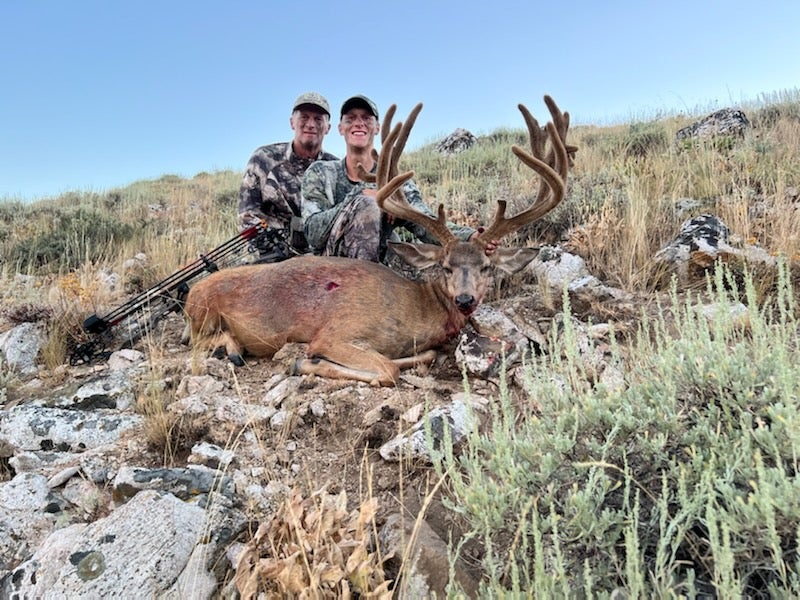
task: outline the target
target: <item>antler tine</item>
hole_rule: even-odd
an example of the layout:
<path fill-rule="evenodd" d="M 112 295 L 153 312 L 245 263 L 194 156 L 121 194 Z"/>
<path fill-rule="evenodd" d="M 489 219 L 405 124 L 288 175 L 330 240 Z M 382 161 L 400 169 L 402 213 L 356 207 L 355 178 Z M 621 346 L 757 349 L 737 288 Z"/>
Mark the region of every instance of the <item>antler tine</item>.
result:
<path fill-rule="evenodd" d="M 377 180 L 376 174 L 368 172 L 364 167 L 360 161 L 356 165 L 356 170 L 358 178 L 362 181 L 366 183 L 375 183 Z M 377 153 L 373 148 L 373 157 L 377 162 Z"/>
<path fill-rule="evenodd" d="M 531 150 L 531 153 L 535 156 L 544 157 L 545 153 L 547 138 L 547 131 L 545 127 L 540 127 L 538 121 L 532 114 L 524 104 L 518 104 L 518 108 L 522 114 L 528 130 Z M 543 199 L 550 191 L 548 187 L 541 185 L 539 189 L 535 203 L 540 203 Z M 544 161 L 548 164 L 552 164 L 553 158 L 552 148 Z"/>
<path fill-rule="evenodd" d="M 493 223 L 477 238 L 484 244 L 491 240 L 497 240 L 540 218 L 555 207 L 564 198 L 567 173 L 577 147 L 564 144 L 569 126 L 569 113 L 562 113 L 550 96 L 545 96 L 545 101 L 553 119 L 542 128 L 524 105 L 520 104 L 519 108 L 528 128 L 531 149 L 530 153 L 518 146 L 512 146 L 512 152 L 526 165 L 537 173 L 543 179 L 536 199 L 529 208 L 510 218 L 505 218 L 506 202 L 502 200 L 498 201 L 498 208 Z M 545 152 L 546 143 L 549 138 L 550 150 Z"/>
<path fill-rule="evenodd" d="M 401 122 L 397 122 L 401 127 L 400 132 L 392 148 L 391 155 L 390 176 L 397 173 L 400 156 L 404 150 L 409 136 L 418 116 L 422 109 L 422 103 L 418 103 L 412 110 L 404 124 Z M 395 104 L 390 109 L 393 116 Z"/>
<path fill-rule="evenodd" d="M 391 123 L 397 108 L 396 104 L 392 104 L 387 110 L 381 128 L 381 141 L 383 147 L 391 132 Z M 369 183 L 374 183 L 378 180 L 376 175 L 367 171 L 360 162 L 356 166 L 357 173 L 360 180 Z M 379 157 L 377 150 L 373 148 L 371 154 L 373 159 L 378 163 Z M 396 173 L 396 168 L 394 172 Z"/>
<path fill-rule="evenodd" d="M 570 116 L 569 112 L 561 112 L 553 99 L 549 95 L 545 95 L 544 100 L 552 117 L 560 137 L 564 142 L 569 160 L 568 167 L 574 166 L 574 156 L 578 149 L 576 145 L 570 145 L 566 144 L 566 138 L 570 123 Z"/>
<path fill-rule="evenodd" d="M 387 110 L 384 119 L 381 130 L 381 143 L 383 144 L 387 138 L 391 130 L 391 123 L 395 114 L 397 106 L 396 104 L 392 104 Z"/>
<path fill-rule="evenodd" d="M 381 128 L 381 144 L 384 145 L 390 133 L 392 120 L 396 111 L 396 104 L 392 104 L 386 112 Z M 356 166 L 357 174 L 360 180 L 369 183 L 375 183 L 377 179 L 376 175 L 367 171 L 360 162 Z M 377 150 L 373 148 L 371 154 L 373 159 L 377 162 L 379 157 Z"/>
<path fill-rule="evenodd" d="M 405 123 L 399 121 L 392 129 L 390 124 L 396 108 L 393 104 L 387 112 L 383 127 L 391 130 L 384 140 L 378 163 L 377 173 L 378 191 L 375 199 L 380 208 L 391 215 L 418 225 L 426 229 L 445 247 L 457 239 L 447 227 L 443 203 L 438 206 L 438 217 L 435 219 L 413 208 L 408 202 L 401 188 L 404 183 L 413 177 L 413 170 L 397 175 L 399 160 L 417 117 L 423 106 L 420 102 L 414 107 Z"/>

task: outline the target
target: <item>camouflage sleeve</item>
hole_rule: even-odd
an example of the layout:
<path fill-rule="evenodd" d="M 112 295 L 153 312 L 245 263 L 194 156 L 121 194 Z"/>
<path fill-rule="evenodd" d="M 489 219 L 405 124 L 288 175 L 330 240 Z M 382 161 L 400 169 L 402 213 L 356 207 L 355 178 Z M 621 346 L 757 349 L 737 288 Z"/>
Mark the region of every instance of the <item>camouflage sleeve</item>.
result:
<path fill-rule="evenodd" d="M 265 173 L 250 161 L 240 188 L 240 199 L 238 209 L 238 223 L 241 230 L 261 221 L 266 221 L 269 227 L 285 229 L 293 216 L 287 200 L 285 191 L 272 172 Z"/>
<path fill-rule="evenodd" d="M 268 176 L 261 190 L 262 196 L 262 206 L 263 210 L 269 217 L 273 217 L 282 222 L 285 226 L 290 221 L 293 215 L 288 198 L 289 193 L 286 184 L 281 184 L 275 176 L 274 171 L 271 171 Z"/>
<path fill-rule="evenodd" d="M 435 219 L 438 218 L 436 214 L 422 199 L 420 191 L 412 179 L 403 185 L 403 191 L 410 205 L 421 212 L 430 216 Z M 424 228 L 415 224 L 408 223 L 404 223 L 403 226 L 410 231 L 421 241 L 428 243 L 438 244 L 439 242 Z M 447 226 L 456 237 L 465 242 L 476 231 L 469 227 L 461 226 L 448 222 Z"/>
<path fill-rule="evenodd" d="M 248 163 L 241 185 L 239 193 L 238 216 L 238 222 L 240 230 L 245 229 L 250 226 L 257 223 L 266 218 L 262 206 L 261 179 L 252 161 Z"/>
<path fill-rule="evenodd" d="M 306 239 L 312 248 L 319 250 L 324 247 L 330 227 L 339 209 L 337 205 L 334 192 L 335 188 L 335 170 L 326 167 L 326 163 L 321 160 L 311 164 L 304 174 L 302 184 L 302 216 L 304 223 Z"/>

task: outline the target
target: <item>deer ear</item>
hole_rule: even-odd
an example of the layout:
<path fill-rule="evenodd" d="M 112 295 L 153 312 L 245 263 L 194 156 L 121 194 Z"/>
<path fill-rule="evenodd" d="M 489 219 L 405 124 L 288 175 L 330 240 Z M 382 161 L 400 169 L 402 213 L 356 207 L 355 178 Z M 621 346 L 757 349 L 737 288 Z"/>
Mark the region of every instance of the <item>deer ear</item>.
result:
<path fill-rule="evenodd" d="M 511 248 L 501 247 L 496 249 L 491 258 L 497 268 L 509 274 L 513 274 L 519 271 L 526 266 L 539 254 L 539 248 Z"/>
<path fill-rule="evenodd" d="M 423 269 L 439 263 L 442 259 L 443 248 L 437 245 L 424 243 L 389 242 L 389 245 L 395 253 L 410 265 L 419 269 Z"/>

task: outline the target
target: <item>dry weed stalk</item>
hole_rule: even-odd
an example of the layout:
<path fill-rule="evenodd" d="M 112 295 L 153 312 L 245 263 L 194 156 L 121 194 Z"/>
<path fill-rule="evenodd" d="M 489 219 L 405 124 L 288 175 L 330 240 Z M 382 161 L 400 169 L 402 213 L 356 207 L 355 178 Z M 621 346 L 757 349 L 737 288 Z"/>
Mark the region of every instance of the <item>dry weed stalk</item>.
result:
<path fill-rule="evenodd" d="M 378 506 L 376 498 L 367 498 L 357 509 L 347 512 L 347 493 L 330 494 L 324 488 L 305 498 L 297 489 L 287 498 L 270 521 L 261 524 L 253 538 L 241 553 L 236 566 L 235 585 L 243 600 L 259 597 L 274 598 L 350 598 L 355 597 L 389 600 L 392 596 L 377 550 L 373 550 L 373 525 Z"/>

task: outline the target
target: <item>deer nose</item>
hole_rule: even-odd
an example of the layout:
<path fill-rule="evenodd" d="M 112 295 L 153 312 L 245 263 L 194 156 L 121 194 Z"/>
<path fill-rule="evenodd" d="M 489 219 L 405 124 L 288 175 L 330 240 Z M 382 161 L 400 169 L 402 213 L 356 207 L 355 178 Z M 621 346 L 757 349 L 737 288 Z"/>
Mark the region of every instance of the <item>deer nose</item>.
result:
<path fill-rule="evenodd" d="M 459 310 L 464 311 L 472 308 L 475 303 L 475 299 L 474 296 L 467 294 L 460 294 L 455 298 L 455 302 Z"/>

